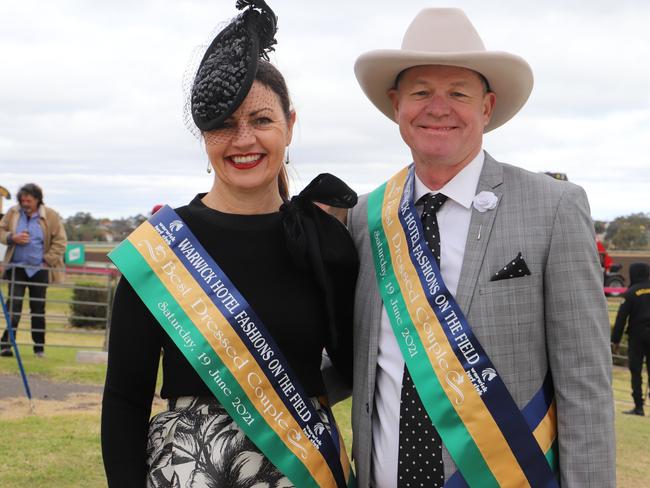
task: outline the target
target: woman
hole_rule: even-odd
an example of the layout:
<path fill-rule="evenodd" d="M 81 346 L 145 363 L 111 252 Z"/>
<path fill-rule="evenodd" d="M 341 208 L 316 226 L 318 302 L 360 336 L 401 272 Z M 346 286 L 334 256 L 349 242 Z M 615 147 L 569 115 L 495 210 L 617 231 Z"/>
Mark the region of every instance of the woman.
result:
<path fill-rule="evenodd" d="M 109 486 L 217 486 L 222 487 L 293 486 L 313 477 L 320 486 L 345 486 L 350 467 L 337 460 L 339 440 L 329 410 L 321 398 L 326 392 L 320 371 L 321 355 L 324 346 L 338 369 L 349 379 L 351 364 L 351 312 L 358 263 L 353 245 L 343 225 L 310 202 L 314 199 L 329 205 L 351 206 L 357 198 L 341 181 L 322 174 L 297 197 L 288 202 L 284 155 L 290 142 L 295 118 L 282 75 L 267 61 L 258 59 L 274 43 L 275 17 L 264 3 L 257 1 L 231 23 L 211 44 L 198 70 L 191 93 L 191 117 L 202 133 L 214 180 L 211 190 L 175 211 L 163 207 L 111 255 L 124 275 L 116 291 L 109 346 L 109 358 L 102 413 L 102 449 Z M 168 409 L 149 420 L 161 348 L 163 352 L 163 382 L 160 396 L 168 400 Z M 302 466 L 301 450 L 325 462 Z M 190 286 L 182 280 L 196 278 Z"/>

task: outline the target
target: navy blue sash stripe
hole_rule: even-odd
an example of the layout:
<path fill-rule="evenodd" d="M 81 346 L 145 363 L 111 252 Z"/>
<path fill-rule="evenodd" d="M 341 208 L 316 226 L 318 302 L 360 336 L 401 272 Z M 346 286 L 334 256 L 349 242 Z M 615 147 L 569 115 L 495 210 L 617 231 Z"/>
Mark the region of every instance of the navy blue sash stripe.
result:
<path fill-rule="evenodd" d="M 554 397 L 554 391 L 551 373 L 549 371 L 545 378 L 543 385 L 526 406 L 523 411 L 524 417 L 531 431 L 534 431 L 540 423 L 545 417 L 552 404 Z"/>
<path fill-rule="evenodd" d="M 457 358 L 470 377 L 472 368 L 478 376 L 477 381 L 483 380 L 483 372 L 489 372 L 491 380 L 483 382 L 484 389 L 481 394 L 481 398 L 501 430 L 513 453 L 531 485 L 535 487 L 557 487 L 557 483 L 545 457 L 522 414 L 486 353 L 473 333 L 467 320 L 454 298 L 445 285 L 435 260 L 425 241 L 421 222 L 413 203 L 414 173 L 413 165 L 406 180 L 404 192 L 400 204 L 399 219 L 405 234 L 411 260 L 423 285 L 427 298 L 439 321 Z M 473 355 L 469 358 L 459 346 L 458 330 L 452 331 L 451 321 L 460 323 L 467 342 L 463 342 L 463 347 Z M 427 276 L 431 276 L 430 267 L 438 283 L 440 289 L 432 294 L 427 284 L 424 267 L 427 264 Z M 443 313 L 436 300 L 443 306 L 450 305 Z"/>

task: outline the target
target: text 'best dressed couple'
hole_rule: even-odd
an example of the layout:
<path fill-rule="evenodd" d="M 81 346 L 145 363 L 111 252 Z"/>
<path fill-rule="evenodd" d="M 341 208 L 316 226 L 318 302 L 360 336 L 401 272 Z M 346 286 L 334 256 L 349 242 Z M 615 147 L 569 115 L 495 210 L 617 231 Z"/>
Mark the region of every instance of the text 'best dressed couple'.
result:
<path fill-rule="evenodd" d="M 359 56 L 353 69 L 365 94 L 380 111 L 396 123 L 413 161 L 394 161 L 395 175 L 369 194 L 359 197 L 337 177 L 322 173 L 296 196 L 290 197 L 285 170 L 296 117 L 283 76 L 267 59 L 275 43 L 277 17 L 264 1 L 239 1 L 240 14 L 212 40 L 195 72 L 187 106 L 192 131 L 203 139 L 213 186 L 180 208 L 163 207 L 110 254 L 123 275 L 115 297 L 102 416 L 102 449 L 110 487 L 525 487 L 615 487 L 615 456 L 609 326 L 601 272 L 586 195 L 580 187 L 498 162 L 483 149 L 483 134 L 505 124 L 523 107 L 533 87 L 532 69 L 521 57 L 487 50 L 468 18 L 459 9 L 423 9 L 408 27 L 400 49 L 372 51 Z M 351 388 L 353 437 L 351 463 L 328 400 Z M 150 418 L 161 352 L 163 409 Z"/>

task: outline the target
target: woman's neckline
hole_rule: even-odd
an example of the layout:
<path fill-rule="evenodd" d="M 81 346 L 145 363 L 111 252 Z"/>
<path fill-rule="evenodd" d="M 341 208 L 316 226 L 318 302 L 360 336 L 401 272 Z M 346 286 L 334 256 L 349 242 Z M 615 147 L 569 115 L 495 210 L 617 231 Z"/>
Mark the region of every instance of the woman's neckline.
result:
<path fill-rule="evenodd" d="M 208 223 L 243 230 L 267 230 L 276 227 L 280 221 L 282 213 L 279 208 L 276 212 L 255 214 L 241 214 L 224 212 L 207 206 L 203 203 L 202 198 L 205 194 L 199 194 L 188 204 L 188 209 Z"/>

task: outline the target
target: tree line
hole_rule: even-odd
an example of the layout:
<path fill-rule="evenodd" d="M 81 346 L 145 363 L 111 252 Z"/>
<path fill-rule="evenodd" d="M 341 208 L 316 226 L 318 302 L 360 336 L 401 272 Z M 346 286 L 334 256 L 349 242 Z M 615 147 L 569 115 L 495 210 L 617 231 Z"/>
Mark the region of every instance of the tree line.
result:
<path fill-rule="evenodd" d="M 69 241 L 109 241 L 118 242 L 124 239 L 138 226 L 148 218 L 141 214 L 119 219 L 95 218 L 88 212 L 79 212 L 65 219 L 65 226 Z M 594 222 L 596 234 L 604 235 L 604 243 L 608 249 L 625 250 L 641 250 L 650 249 L 650 213 L 636 213 L 626 216 L 621 216 L 609 222 L 599 221 Z"/>
<path fill-rule="evenodd" d="M 119 242 L 123 240 L 144 221 L 147 220 L 147 216 L 140 214 L 133 216 L 119 219 L 95 218 L 88 212 L 77 212 L 76 214 L 64 219 L 64 224 L 67 235 L 69 241 L 87 241 L 110 242 Z"/>
<path fill-rule="evenodd" d="M 596 234 L 604 235 L 604 243 L 607 248 L 611 250 L 643 250 L 650 249 L 650 213 L 635 213 L 630 215 L 618 217 L 610 222 L 598 221 L 594 222 Z"/>

